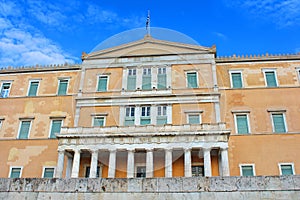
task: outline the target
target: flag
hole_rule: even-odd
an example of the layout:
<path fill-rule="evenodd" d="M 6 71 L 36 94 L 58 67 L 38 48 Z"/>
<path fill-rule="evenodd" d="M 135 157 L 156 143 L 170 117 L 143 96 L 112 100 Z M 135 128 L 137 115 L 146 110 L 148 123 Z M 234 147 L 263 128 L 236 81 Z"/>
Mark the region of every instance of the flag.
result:
<path fill-rule="evenodd" d="M 148 14 L 146 24 L 146 30 L 148 30 L 150 23 L 150 11 L 148 11 Z"/>

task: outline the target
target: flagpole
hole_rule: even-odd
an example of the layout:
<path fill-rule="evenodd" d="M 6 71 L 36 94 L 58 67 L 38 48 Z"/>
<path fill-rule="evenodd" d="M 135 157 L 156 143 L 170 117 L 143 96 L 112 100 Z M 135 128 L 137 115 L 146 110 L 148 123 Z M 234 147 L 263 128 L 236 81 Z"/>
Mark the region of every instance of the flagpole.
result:
<path fill-rule="evenodd" d="M 150 10 L 148 10 L 148 14 L 146 24 L 147 35 L 150 36 Z"/>

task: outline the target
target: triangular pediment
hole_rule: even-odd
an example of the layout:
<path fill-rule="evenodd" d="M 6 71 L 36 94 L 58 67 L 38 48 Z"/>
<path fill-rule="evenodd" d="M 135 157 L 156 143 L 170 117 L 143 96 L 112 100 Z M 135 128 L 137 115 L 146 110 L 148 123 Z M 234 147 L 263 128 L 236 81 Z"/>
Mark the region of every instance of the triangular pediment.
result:
<path fill-rule="evenodd" d="M 172 55 L 177 54 L 175 55 L 184 54 L 211 54 L 216 52 L 215 46 L 211 47 L 204 47 L 199 45 L 183 44 L 184 43 L 171 42 L 163 40 L 158 40 L 153 38 L 149 36 L 145 36 L 143 39 L 133 42 L 118 46 L 98 51 L 87 54 L 83 54 L 82 57 L 83 60 L 96 59 L 112 58 L 121 57 L 146 56 L 157 55 Z"/>

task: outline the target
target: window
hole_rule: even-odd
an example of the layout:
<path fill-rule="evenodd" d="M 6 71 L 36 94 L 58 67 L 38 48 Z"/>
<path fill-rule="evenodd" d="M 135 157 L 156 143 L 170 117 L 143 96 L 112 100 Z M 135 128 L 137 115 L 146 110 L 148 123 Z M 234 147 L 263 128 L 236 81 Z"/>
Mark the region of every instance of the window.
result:
<path fill-rule="evenodd" d="M 188 72 L 187 75 L 187 87 L 190 88 L 196 88 L 198 87 L 197 74 L 196 72 Z"/>
<path fill-rule="evenodd" d="M 52 120 L 51 123 L 51 127 L 50 134 L 49 138 L 56 138 L 56 134 L 59 134 L 61 130 L 62 122 L 62 120 Z"/>
<path fill-rule="evenodd" d="M 157 109 L 157 125 L 162 125 L 167 124 L 167 106 L 158 106 Z"/>
<path fill-rule="evenodd" d="M 98 80 L 98 84 L 97 91 L 107 91 L 108 83 L 108 76 L 99 76 Z"/>
<path fill-rule="evenodd" d="M 193 178 L 195 176 L 204 176 L 204 166 L 192 166 L 192 174 Z"/>
<path fill-rule="evenodd" d="M 137 166 L 136 171 L 136 177 L 146 177 L 146 166 Z"/>
<path fill-rule="evenodd" d="M 28 139 L 31 125 L 31 121 L 21 121 L 20 127 L 19 130 L 18 139 Z"/>
<path fill-rule="evenodd" d="M 141 110 L 141 117 L 140 121 L 141 125 L 146 125 L 151 123 L 150 112 L 150 108 L 152 107 L 148 106 L 143 106 Z"/>
<path fill-rule="evenodd" d="M 2 82 L 1 93 L 1 97 L 3 98 L 7 98 L 9 95 L 10 90 L 11 86 L 11 83 L 5 82 L 3 84 Z"/>
<path fill-rule="evenodd" d="M 104 125 L 105 117 L 102 117 L 97 116 L 93 117 L 93 126 L 96 127 L 103 127 Z"/>
<path fill-rule="evenodd" d="M 126 114 L 125 121 L 124 125 L 127 126 L 136 124 L 135 123 L 135 107 L 131 106 L 133 107 L 126 107 Z"/>
<path fill-rule="evenodd" d="M 242 88 L 243 86 L 242 77 L 242 73 L 240 72 L 235 71 L 231 71 L 230 73 L 231 87 L 234 88 Z"/>
<path fill-rule="evenodd" d="M 3 119 L 0 118 L 0 130 L 1 130 L 3 122 Z"/>
<path fill-rule="evenodd" d="M 43 169 L 43 178 L 53 178 L 54 176 L 54 174 L 55 168 L 45 167 Z"/>
<path fill-rule="evenodd" d="M 10 169 L 10 173 L 9 178 L 20 178 L 21 176 L 22 171 L 22 167 L 11 167 Z"/>
<path fill-rule="evenodd" d="M 90 166 L 87 166 L 86 169 L 85 174 L 85 178 L 89 178 L 90 174 Z M 101 167 L 97 166 L 96 178 L 99 178 L 100 176 L 100 168 Z"/>
<path fill-rule="evenodd" d="M 273 132 L 276 133 L 283 133 L 287 132 L 287 130 L 285 122 L 285 115 L 282 113 L 273 113 L 271 114 L 272 118 Z"/>
<path fill-rule="evenodd" d="M 200 115 L 198 114 L 188 114 L 188 123 L 191 124 L 200 124 Z"/>
<path fill-rule="evenodd" d="M 68 80 L 66 79 L 63 79 L 59 80 L 58 94 L 59 96 L 64 95 L 68 94 L 67 93 L 68 84 Z"/>
<path fill-rule="evenodd" d="M 296 174 L 294 172 L 294 167 L 292 163 L 282 163 L 280 164 L 279 165 L 280 171 L 280 175 L 292 175 Z"/>
<path fill-rule="evenodd" d="M 255 176 L 255 173 L 254 164 L 244 164 L 246 165 L 242 164 L 244 165 L 240 165 L 240 172 L 241 176 Z"/>
<path fill-rule="evenodd" d="M 142 89 L 145 90 L 151 90 L 151 68 L 144 68 L 143 70 L 142 85 Z"/>
<path fill-rule="evenodd" d="M 276 71 L 274 70 L 264 70 L 265 80 L 266 86 L 269 87 L 276 87 L 278 86 L 276 76 Z"/>
<path fill-rule="evenodd" d="M 39 81 L 30 81 L 30 83 L 28 91 L 28 96 L 37 96 L 38 87 L 39 85 Z"/>
<path fill-rule="evenodd" d="M 246 134 L 250 133 L 249 126 L 248 115 L 246 114 L 235 114 L 235 123 L 236 133 L 241 134 Z"/>
<path fill-rule="evenodd" d="M 160 68 L 158 68 L 157 83 L 157 89 L 164 89 L 167 87 L 166 84 L 167 86 L 166 81 L 167 81 L 166 78 L 167 80 L 166 68 L 164 67 Z"/>
<path fill-rule="evenodd" d="M 136 90 L 136 69 L 128 69 L 127 85 L 127 90 Z"/>

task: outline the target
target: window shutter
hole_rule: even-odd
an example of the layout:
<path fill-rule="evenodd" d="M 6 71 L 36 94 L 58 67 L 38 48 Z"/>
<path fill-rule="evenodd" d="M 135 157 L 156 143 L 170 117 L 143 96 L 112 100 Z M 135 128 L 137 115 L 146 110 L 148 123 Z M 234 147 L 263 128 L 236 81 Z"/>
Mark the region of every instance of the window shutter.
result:
<path fill-rule="evenodd" d="M 231 73 L 232 79 L 232 84 L 233 88 L 241 88 L 242 86 L 242 84 L 241 73 Z"/>
<path fill-rule="evenodd" d="M 39 82 L 31 82 L 30 85 L 28 96 L 36 96 L 37 95 L 37 91 Z"/>
<path fill-rule="evenodd" d="M 238 128 L 237 132 L 240 134 L 245 134 L 249 133 L 248 125 L 247 116 L 248 115 L 238 115 L 236 116 L 237 126 L 237 130 Z"/>
<path fill-rule="evenodd" d="M 253 167 L 251 166 L 242 166 L 242 175 L 245 176 L 254 176 L 253 171 Z"/>
<path fill-rule="evenodd" d="M 281 171 L 282 175 L 293 175 L 293 173 L 292 166 L 290 165 L 281 165 Z"/>
<path fill-rule="evenodd" d="M 68 80 L 60 80 L 59 82 L 59 86 L 58 95 L 66 95 L 67 90 Z"/>
<path fill-rule="evenodd" d="M 189 120 L 189 124 L 200 124 L 200 119 L 199 115 L 188 115 Z"/>
<path fill-rule="evenodd" d="M 285 124 L 284 121 L 283 114 L 272 114 L 273 120 L 274 129 L 276 133 L 282 133 L 286 132 Z"/>
<path fill-rule="evenodd" d="M 53 120 L 52 123 L 51 131 L 50 136 L 50 138 L 56 138 L 56 134 L 59 133 L 60 133 L 61 128 L 62 120 Z"/>
<path fill-rule="evenodd" d="M 136 90 L 136 76 L 130 75 L 129 77 L 128 75 L 127 84 L 127 90 Z"/>
<path fill-rule="evenodd" d="M 30 128 L 30 123 L 32 122 L 28 121 L 23 121 L 22 120 L 21 125 L 19 136 L 19 139 L 28 139 L 29 130 Z"/>
<path fill-rule="evenodd" d="M 199 87 L 197 85 L 197 76 L 196 72 L 192 72 L 194 73 L 187 73 L 187 77 L 188 87 L 191 88 L 195 88 Z"/>
<path fill-rule="evenodd" d="M 268 88 L 269 87 L 277 87 L 276 79 L 275 77 L 275 73 L 273 72 L 265 72 L 265 74 Z"/>
<path fill-rule="evenodd" d="M 99 77 L 98 86 L 98 91 L 107 91 L 107 85 L 108 77 Z"/>
<path fill-rule="evenodd" d="M 166 87 L 166 74 L 158 74 L 158 78 L 157 76 L 158 81 L 157 88 L 160 89 L 165 89 Z"/>
<path fill-rule="evenodd" d="M 10 178 L 20 178 L 21 170 L 21 168 L 12 168 L 10 176 Z"/>
<path fill-rule="evenodd" d="M 45 168 L 44 173 L 43 179 L 44 178 L 53 178 L 54 174 L 54 168 Z"/>
<path fill-rule="evenodd" d="M 145 90 L 151 90 L 151 75 L 143 75 L 142 82 L 142 89 Z"/>
<path fill-rule="evenodd" d="M 104 126 L 104 117 L 95 117 L 94 120 L 94 126 L 96 127 L 100 127 Z"/>

